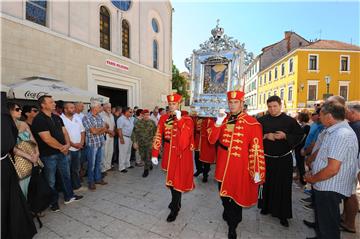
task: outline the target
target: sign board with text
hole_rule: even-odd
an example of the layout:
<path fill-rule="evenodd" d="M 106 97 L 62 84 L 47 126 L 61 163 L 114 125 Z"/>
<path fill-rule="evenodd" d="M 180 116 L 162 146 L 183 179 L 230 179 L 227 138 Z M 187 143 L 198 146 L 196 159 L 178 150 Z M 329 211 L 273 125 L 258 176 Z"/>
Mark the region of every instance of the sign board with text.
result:
<path fill-rule="evenodd" d="M 127 71 L 129 70 L 129 67 L 128 66 L 115 61 L 109 60 L 110 59 L 106 60 L 106 65 L 122 70 Z"/>

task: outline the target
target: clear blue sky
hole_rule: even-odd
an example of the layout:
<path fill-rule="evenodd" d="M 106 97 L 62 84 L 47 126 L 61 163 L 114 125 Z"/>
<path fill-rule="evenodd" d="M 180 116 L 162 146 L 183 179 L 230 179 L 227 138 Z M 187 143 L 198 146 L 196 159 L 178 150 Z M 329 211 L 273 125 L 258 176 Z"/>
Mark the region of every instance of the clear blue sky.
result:
<path fill-rule="evenodd" d="M 252 2 L 217 2 L 213 1 L 209 2 L 188 2 L 174 0 L 172 3 L 175 10 L 173 14 L 173 56 L 174 64 L 182 71 L 186 70 L 184 63 L 184 59 L 190 55 L 193 49 L 198 49 L 199 45 L 209 38 L 211 29 L 215 27 L 216 23 L 216 19 L 220 19 L 220 26 L 225 29 L 225 34 L 239 40 L 241 43 L 245 43 L 245 48 L 256 55 L 260 53 L 262 48 L 283 39 L 284 31 L 292 30 L 309 40 L 317 38 L 319 39 L 321 30 L 321 39 L 336 40 L 359 45 L 359 18 L 360 6 L 359 1 L 347 2 L 275 2 L 270 3 Z"/>

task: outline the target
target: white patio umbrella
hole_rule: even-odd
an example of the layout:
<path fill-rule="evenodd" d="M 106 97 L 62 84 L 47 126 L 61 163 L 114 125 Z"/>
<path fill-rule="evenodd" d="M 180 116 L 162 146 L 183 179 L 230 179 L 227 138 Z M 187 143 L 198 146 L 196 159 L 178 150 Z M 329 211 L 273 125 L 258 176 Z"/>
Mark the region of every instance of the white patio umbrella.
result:
<path fill-rule="evenodd" d="M 7 96 L 8 95 L 10 88 L 7 86 L 3 84 L 1 84 L 1 92 L 6 92 Z"/>
<path fill-rule="evenodd" d="M 73 102 L 80 101 L 85 103 L 89 103 L 94 100 L 96 100 L 102 103 L 109 102 L 109 98 L 104 96 L 74 87 L 66 85 L 64 82 L 57 80 L 41 77 L 31 77 L 25 79 L 21 82 L 9 85 L 10 89 L 9 91 L 9 95 L 16 99 L 22 99 L 37 100 L 40 96 L 45 95 L 51 95 L 54 100 L 73 101 Z"/>

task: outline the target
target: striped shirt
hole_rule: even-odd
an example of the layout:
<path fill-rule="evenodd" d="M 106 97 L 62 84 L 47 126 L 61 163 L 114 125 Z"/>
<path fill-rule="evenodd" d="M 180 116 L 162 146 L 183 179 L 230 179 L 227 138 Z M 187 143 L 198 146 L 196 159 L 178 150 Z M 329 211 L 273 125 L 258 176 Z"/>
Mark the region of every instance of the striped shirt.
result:
<path fill-rule="evenodd" d="M 104 145 L 105 139 L 105 134 L 95 135 L 97 134 L 92 134 L 90 131 L 91 128 L 100 128 L 104 127 L 105 124 L 103 120 L 99 114 L 98 113 L 95 117 L 90 111 L 88 114 L 83 117 L 82 122 L 84 127 L 86 131 L 86 142 L 89 146 L 96 147 L 100 147 Z"/>
<path fill-rule="evenodd" d="M 357 139 L 354 132 L 346 121 L 343 121 L 328 128 L 323 132 L 323 136 L 320 148 L 317 156 L 312 165 L 313 166 L 312 173 L 316 174 L 328 165 L 328 158 L 332 158 L 341 162 L 340 170 L 336 175 L 326 180 L 315 183 L 314 188 L 320 191 L 331 191 L 339 193 L 347 197 L 349 197 L 352 193 L 354 178 L 356 176 L 358 148 Z"/>
<path fill-rule="evenodd" d="M 316 152 L 321 146 L 321 145 L 323 141 L 325 133 L 326 135 L 326 130 L 323 130 L 319 133 L 314 146 L 312 150 L 312 153 Z"/>

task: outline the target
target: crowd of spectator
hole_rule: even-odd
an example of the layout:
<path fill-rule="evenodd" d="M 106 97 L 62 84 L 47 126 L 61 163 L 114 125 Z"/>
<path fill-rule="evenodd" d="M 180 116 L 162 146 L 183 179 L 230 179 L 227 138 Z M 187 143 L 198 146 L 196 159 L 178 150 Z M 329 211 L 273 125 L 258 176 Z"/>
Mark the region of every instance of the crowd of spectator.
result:
<path fill-rule="evenodd" d="M 113 106 L 109 103 L 102 104 L 96 101 L 92 101 L 87 112 L 83 102 L 55 102 L 51 96 L 45 95 L 38 98 L 38 105 L 22 105 L 2 99 L 1 123 L 2 148 L 1 159 L 2 181 L 2 237 L 6 238 L 10 235 L 23 238 L 31 238 L 36 232 L 31 216 L 42 217 L 45 213 L 39 212 L 29 214 L 26 205 L 32 174 L 20 178 L 14 158 L 19 157 L 28 161 L 34 166 L 42 166 L 45 180 L 51 193 L 48 207 L 55 212 L 60 210 L 59 201 L 59 192 L 63 193 L 63 203 L 66 205 L 82 199 L 81 192 L 85 190 L 96 191 L 97 187 L 107 185 L 106 177 L 109 171 L 117 170 L 124 174 L 135 167 L 144 167 L 143 177 L 147 177 L 153 166 L 151 162 L 151 145 L 160 116 L 167 113 L 167 109 L 156 107 L 152 110 L 117 106 Z M 304 220 L 305 225 L 315 229 L 317 238 L 340 238 L 340 230 L 355 234 L 355 217 L 359 210 L 356 188 L 360 179 L 360 161 L 359 156 L 360 134 L 360 104 L 347 105 L 341 96 L 332 96 L 325 101 L 316 103 L 313 110 L 302 110 L 293 118 L 281 112 L 281 99 L 273 95 L 268 101 L 269 113 L 258 120 L 263 128 L 265 150 L 267 178 L 262 189 L 264 197 L 261 202 L 262 214 L 272 214 L 280 219 L 283 226 L 289 227 L 287 219 L 291 218 L 291 184 L 294 179 L 310 197 L 300 199 L 304 204 L 304 208 L 315 212 L 314 222 Z M 20 233 L 14 227 L 14 220 L 23 223 L 25 230 Z M 296 176 L 289 179 L 296 164 Z M 24 148 L 24 144 L 30 145 L 32 152 Z M 339 205 L 342 201 L 344 205 L 342 214 Z M 16 218 L 11 214 L 17 212 Z"/>

